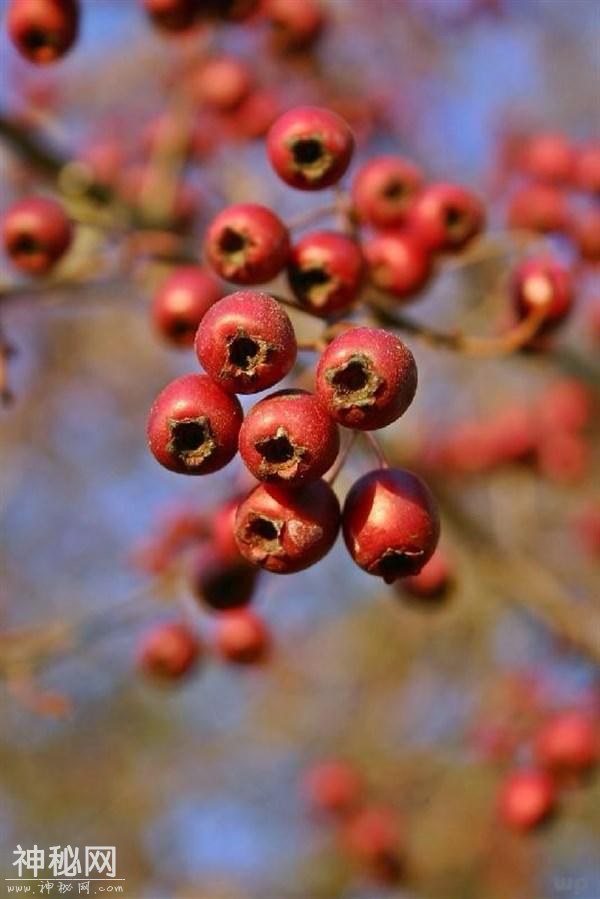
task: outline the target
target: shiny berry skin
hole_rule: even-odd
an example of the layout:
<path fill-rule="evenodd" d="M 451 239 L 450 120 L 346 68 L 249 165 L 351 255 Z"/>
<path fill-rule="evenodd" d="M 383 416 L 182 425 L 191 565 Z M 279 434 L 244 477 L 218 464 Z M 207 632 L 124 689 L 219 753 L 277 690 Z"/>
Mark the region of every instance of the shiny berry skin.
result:
<path fill-rule="evenodd" d="M 343 760 L 331 760 L 314 765 L 307 773 L 303 780 L 302 791 L 313 808 L 318 811 L 339 816 L 347 814 L 358 804 L 362 797 L 364 787 L 361 777 L 353 766 Z"/>
<path fill-rule="evenodd" d="M 391 468 L 372 471 L 357 480 L 347 495 L 343 510 L 342 523 L 344 536 L 348 550 L 358 566 L 370 574 L 381 577 L 390 584 L 398 578 L 418 574 L 434 553 L 439 538 L 440 526 L 436 504 L 427 486 L 413 473 L 402 469 Z"/>
<path fill-rule="evenodd" d="M 66 54 L 76 41 L 79 24 L 79 0 L 11 0 L 6 19 L 7 31 L 13 43 L 22 55 L 32 63 L 43 65 L 54 62 Z"/>
<path fill-rule="evenodd" d="M 417 196 L 411 208 L 409 218 L 409 227 L 427 248 L 433 251 L 454 252 L 461 250 L 476 236 L 482 231 L 485 223 L 484 209 L 479 199 L 470 191 L 458 185 L 447 183 L 429 185 Z"/>
<path fill-rule="evenodd" d="M 430 600 L 441 599 L 446 597 L 452 585 L 453 571 L 447 556 L 438 546 L 431 557 L 418 574 L 406 577 L 396 582 L 401 591 L 413 598 Z"/>
<path fill-rule="evenodd" d="M 549 817 L 554 809 L 556 799 L 554 783 L 546 773 L 536 770 L 522 770 L 508 775 L 501 787 L 499 795 L 499 812 L 502 822 L 513 830 L 526 831 L 533 829 Z"/>
<path fill-rule="evenodd" d="M 600 142 L 598 143 L 592 143 L 579 149 L 576 154 L 575 165 L 575 174 L 574 179 L 577 186 L 580 190 L 593 195 L 600 195 Z"/>
<path fill-rule="evenodd" d="M 156 331 L 170 343 L 175 346 L 184 348 L 193 346 L 197 330 L 201 320 L 210 307 L 223 296 L 223 288 L 211 272 L 199 266 L 190 265 L 177 268 L 167 278 L 156 293 L 152 306 L 152 320 Z"/>
<path fill-rule="evenodd" d="M 225 208 L 214 218 L 207 231 L 205 247 L 208 260 L 217 273 L 226 280 L 245 285 L 259 284 L 272 280 L 287 264 L 290 248 L 288 231 L 278 217 L 267 208 L 256 204 L 239 204 Z"/>
<path fill-rule="evenodd" d="M 192 671 L 196 666 L 200 658 L 202 647 L 197 635 L 183 622 L 171 622 L 157 626 L 145 636 L 142 644 L 140 656 L 140 666 L 145 673 L 151 676 L 164 681 L 171 681 L 178 680 Z"/>
<path fill-rule="evenodd" d="M 571 710 L 558 713 L 546 722 L 538 732 L 535 742 L 535 755 L 537 763 L 546 770 L 558 775 L 578 774 L 595 766 L 600 759 L 600 729 L 590 716 L 580 710 Z"/>
<path fill-rule="evenodd" d="M 347 821 L 342 832 L 342 840 L 347 852 L 356 860 L 370 869 L 371 873 L 384 881 L 393 881 L 401 874 L 401 863 L 402 835 L 400 825 L 396 815 L 389 808 L 374 806 L 366 806 Z"/>
<path fill-rule="evenodd" d="M 322 354 L 317 370 L 316 383 L 316 392 L 334 420 L 347 427 L 362 430 L 372 430 L 382 428 L 399 418 L 411 404 L 417 388 L 417 367 L 412 353 L 400 339 L 384 329 L 362 328 L 349 329 L 334 339 Z"/>
<path fill-rule="evenodd" d="M 171 471 L 185 474 L 202 475 L 211 473 L 224 467 L 236 455 L 238 435 L 243 417 L 241 406 L 236 397 L 224 391 L 207 376 L 200 374 L 189 374 L 178 378 L 166 386 L 156 399 L 150 412 L 147 431 L 150 450 L 159 463 Z"/>
<path fill-rule="evenodd" d="M 258 571 L 237 553 L 237 558 L 225 558 L 213 544 L 206 547 L 202 547 L 193 560 L 191 566 L 190 586 L 197 597 L 209 610 L 220 612 L 243 607 L 249 604 L 253 597 L 257 579 Z"/>
<path fill-rule="evenodd" d="M 357 173 L 352 184 L 352 200 L 355 213 L 358 219 L 380 229 L 396 228 L 404 224 L 411 206 L 423 186 L 423 175 L 419 167 L 408 160 L 398 156 L 381 156 L 373 159 L 362 166 Z"/>
<path fill-rule="evenodd" d="M 250 562 L 275 573 L 290 574 L 307 568 L 322 559 L 333 545 L 339 532 L 340 512 L 338 500 L 331 487 L 322 479 L 293 490 L 275 485 L 259 484 L 239 506 L 236 518 L 236 539 L 241 553 Z"/>
<path fill-rule="evenodd" d="M 600 209 L 596 208 L 592 208 L 579 213 L 572 221 L 570 227 L 570 233 L 582 259 L 586 262 L 593 263 L 600 263 Z"/>
<path fill-rule="evenodd" d="M 522 187 L 514 193 L 510 201 L 507 216 L 509 227 L 520 230 L 529 230 L 543 234 L 563 231 L 567 227 L 568 213 L 565 194 L 557 188 L 543 184 L 530 184 Z"/>
<path fill-rule="evenodd" d="M 6 211 L 2 223 L 2 236 L 5 249 L 14 266 L 30 276 L 41 276 L 47 274 L 69 248 L 73 235 L 73 229 L 65 212 L 60 204 L 50 199 L 37 197 L 20 201 L 14 204 Z"/>
<path fill-rule="evenodd" d="M 534 257 L 526 260 L 519 265 L 513 275 L 512 283 L 513 303 L 518 316 L 523 319 L 535 311 L 544 311 L 544 318 L 537 333 L 546 333 L 561 324 L 570 312 L 574 301 L 574 287 L 570 270 L 552 257 Z"/>
<path fill-rule="evenodd" d="M 320 0 L 304 0 L 300 3 L 295 0 L 265 0 L 264 11 L 272 27 L 272 36 L 274 45 L 280 50 L 286 52 L 294 52 L 304 50 L 312 46 L 321 35 L 325 22 L 324 15 Z"/>
<path fill-rule="evenodd" d="M 246 65 L 236 58 L 228 56 L 220 56 L 208 60 L 203 64 L 193 80 L 193 93 L 196 100 L 220 112 L 229 112 L 239 106 L 249 94 L 252 87 L 252 77 Z"/>
<path fill-rule="evenodd" d="M 240 431 L 239 446 L 241 457 L 250 472 L 259 480 L 294 487 L 320 478 L 333 464 L 339 451 L 339 431 L 321 402 L 315 395 L 303 390 L 286 390 L 274 394 L 258 402 L 247 415 Z"/>
<path fill-rule="evenodd" d="M 354 138 L 347 124 L 336 114 L 326 109 L 305 106 L 291 109 L 278 118 L 269 131 L 267 138 L 267 151 L 272 166 L 279 177 L 289 185 L 299 190 L 319 190 L 337 183 L 347 170 L 354 148 Z"/>
<path fill-rule="evenodd" d="M 199 12 L 199 0 L 142 0 L 145 11 L 155 26 L 160 29 L 169 32 L 186 31 L 194 25 Z"/>
<path fill-rule="evenodd" d="M 213 380 L 229 392 L 248 394 L 259 392 L 279 382 L 291 369 L 296 358 L 297 346 L 294 331 L 288 315 L 274 299 L 266 294 L 254 291 L 239 291 L 220 300 L 206 313 L 197 332 L 196 351 L 200 363 Z"/>
<path fill-rule="evenodd" d="M 216 626 L 215 647 L 219 654 L 225 661 L 241 665 L 253 665 L 266 661 L 270 652 L 271 644 L 270 634 L 262 619 L 250 610 L 245 609 L 234 611 L 226 612 L 219 616 Z"/>
<path fill-rule="evenodd" d="M 371 282 L 378 288 L 400 299 L 409 298 L 423 290 L 432 273 L 432 258 L 430 252 L 417 236 L 408 231 L 380 233 L 366 241 L 364 248 Z"/>
<path fill-rule="evenodd" d="M 365 271 L 365 265 L 361 250 L 356 241 L 339 233 L 327 231 L 319 231 L 310 233 L 301 238 L 292 248 L 288 268 L 288 277 L 291 289 L 302 305 L 318 316 L 326 318 L 345 311 L 349 308 L 357 297 L 363 282 Z"/>
<path fill-rule="evenodd" d="M 559 133 L 538 134 L 528 140 L 522 154 L 521 163 L 522 169 L 538 181 L 558 185 L 563 185 L 572 179 L 574 164 L 574 153 L 573 149 L 565 137 Z"/>

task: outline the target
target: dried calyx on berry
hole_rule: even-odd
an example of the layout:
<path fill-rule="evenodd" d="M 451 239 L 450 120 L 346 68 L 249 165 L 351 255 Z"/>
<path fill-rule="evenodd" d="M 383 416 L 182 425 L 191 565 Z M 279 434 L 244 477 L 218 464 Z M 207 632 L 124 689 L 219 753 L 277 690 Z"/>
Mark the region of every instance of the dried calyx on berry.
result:
<path fill-rule="evenodd" d="M 348 167 L 354 148 L 354 140 L 351 132 L 344 120 L 329 110 L 316 107 L 297 107 L 285 113 L 272 125 L 267 138 L 267 151 L 272 165 L 279 177 L 292 187 L 303 190 L 319 190 L 337 183 Z"/>
<path fill-rule="evenodd" d="M 278 217 L 268 208 L 255 204 L 238 204 L 226 208 L 217 215 L 208 228 L 205 243 L 207 257 L 211 265 L 220 276 L 232 282 L 247 285 L 264 283 L 274 278 L 286 266 L 290 248 L 288 231 Z"/>
<path fill-rule="evenodd" d="M 357 242 L 347 236 L 334 232 L 321 231 L 307 234 L 292 248 L 288 269 L 288 279 L 293 292 L 299 301 L 314 314 L 324 318 L 347 311 L 357 297 L 363 282 L 365 267 L 361 251 Z"/>

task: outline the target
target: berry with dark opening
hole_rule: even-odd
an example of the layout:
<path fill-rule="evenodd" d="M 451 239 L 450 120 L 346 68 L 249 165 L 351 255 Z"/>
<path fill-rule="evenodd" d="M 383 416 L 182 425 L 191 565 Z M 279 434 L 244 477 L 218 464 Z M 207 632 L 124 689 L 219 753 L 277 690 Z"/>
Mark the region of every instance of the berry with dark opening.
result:
<path fill-rule="evenodd" d="M 149 449 L 159 463 L 169 470 L 185 474 L 202 475 L 211 473 L 224 467 L 236 455 L 239 430 L 243 419 L 242 407 L 236 397 L 224 391 L 207 376 L 200 374 L 189 374 L 178 378 L 166 386 L 156 399 L 150 412 L 147 429 Z"/>
<path fill-rule="evenodd" d="M 476 236 L 483 230 L 485 222 L 485 213 L 480 200 L 470 191 L 458 185 L 447 183 L 439 183 L 426 187 L 416 198 L 410 210 L 409 226 L 414 233 L 431 251 L 454 252 L 461 250 Z"/>
<path fill-rule="evenodd" d="M 298 300 L 313 313 L 324 318 L 347 311 L 357 297 L 363 282 L 365 266 L 360 247 L 354 239 L 338 233 L 327 231 L 319 231 L 304 235 L 292 249 L 288 267 L 288 277 L 291 289 Z"/>
<path fill-rule="evenodd" d="M 240 105 L 250 93 L 253 83 L 253 78 L 247 66 L 237 58 L 230 56 L 219 56 L 205 61 L 194 77 L 192 87 L 194 98 L 198 101 L 220 112 L 230 112 Z"/>
<path fill-rule="evenodd" d="M 255 204 L 240 204 L 226 207 L 214 218 L 207 231 L 205 246 L 209 262 L 220 276 L 232 282 L 249 285 L 263 283 L 271 280 L 286 266 L 290 248 L 288 231 L 278 217 L 268 208 Z"/>
<path fill-rule="evenodd" d="M 191 563 L 190 582 L 193 592 L 208 609 L 219 612 L 243 607 L 249 604 L 253 598 L 258 572 L 255 566 L 250 565 L 238 552 L 236 558 L 228 558 L 223 555 L 214 543 L 201 548 Z"/>
<path fill-rule="evenodd" d="M 323 353 L 319 362 L 316 379 L 316 392 L 333 418 L 346 427 L 362 430 L 372 430 L 384 427 L 399 418 L 409 407 L 415 395 L 417 384 L 417 367 L 412 353 L 400 339 L 383 329 L 365 328 L 352 328 L 335 338 Z"/>
<path fill-rule="evenodd" d="M 11 0 L 6 19 L 8 33 L 13 43 L 22 55 L 32 63 L 43 65 L 54 62 L 66 54 L 76 41 L 79 24 L 79 0 Z"/>
<path fill-rule="evenodd" d="M 264 11 L 271 25 L 273 42 L 276 48 L 285 52 L 293 52 L 305 50 L 312 46 L 321 35 L 325 22 L 323 9 L 319 0 L 304 0 L 300 2 L 296 0 L 265 0 Z"/>
<path fill-rule="evenodd" d="M 543 234 L 562 231 L 566 228 L 568 221 L 568 212 L 565 194 L 561 190 L 549 185 L 541 184 L 529 184 L 518 189 L 513 195 L 510 201 L 507 213 L 508 224 L 512 228 L 520 230 L 529 230 Z"/>
<path fill-rule="evenodd" d="M 338 816 L 344 815 L 351 811 L 361 801 L 364 789 L 363 781 L 355 768 L 347 762 L 340 760 L 333 760 L 319 763 L 313 766 L 307 773 L 303 780 L 302 787 L 303 792 L 310 804 L 315 810 Z"/>
<path fill-rule="evenodd" d="M 423 174 L 419 167 L 408 160 L 398 156 L 383 156 L 372 159 L 362 166 L 355 176 L 352 187 L 352 198 L 354 210 L 359 220 L 381 229 L 395 228 L 401 226 L 406 220 L 409 211 L 417 195 L 423 187 Z"/>
<path fill-rule="evenodd" d="M 368 265 L 370 280 L 376 287 L 401 299 L 408 298 L 421 291 L 427 283 L 432 273 L 432 258 L 430 252 L 417 236 L 409 232 L 390 232 L 377 234 L 365 243 L 364 250 Z"/>
<path fill-rule="evenodd" d="M 346 498 L 342 518 L 343 531 L 348 551 L 358 566 L 370 574 L 381 577 L 389 584 L 401 577 L 418 574 L 434 553 L 439 538 L 440 526 L 436 504 L 428 488 L 415 474 L 403 469 L 391 468 L 372 471 L 362 477 L 353 485 Z"/>
<path fill-rule="evenodd" d="M 209 308 L 223 296 L 223 288 L 211 272 L 199 266 L 188 265 L 176 268 L 163 283 L 154 298 L 152 308 L 152 318 L 155 330 L 169 342 L 178 347 L 192 347 L 200 321 Z"/>
<path fill-rule="evenodd" d="M 402 834 L 399 820 L 392 810 L 385 807 L 366 806 L 347 821 L 342 831 L 342 841 L 348 853 L 361 864 L 367 867 L 372 875 L 384 882 L 394 882 L 400 877 L 402 865 Z"/>
<path fill-rule="evenodd" d="M 574 179 L 577 186 L 580 190 L 596 195 L 600 195 L 600 142 L 596 143 L 592 143 L 579 149 L 576 154 Z"/>
<path fill-rule="evenodd" d="M 354 138 L 347 124 L 336 114 L 326 109 L 306 106 L 293 108 L 279 117 L 270 129 L 267 139 L 267 150 L 271 164 L 281 179 L 291 186 L 303 190 L 319 190 L 337 183 L 348 168 L 354 148 Z"/>
<path fill-rule="evenodd" d="M 438 546 L 432 556 L 418 574 L 406 577 L 396 582 L 400 592 L 405 594 L 414 599 L 437 600 L 445 598 L 452 587 L 453 575 L 453 569 L 445 552 Z"/>
<path fill-rule="evenodd" d="M 236 518 L 236 538 L 241 553 L 250 562 L 275 573 L 288 574 L 302 570 L 316 563 L 328 553 L 336 539 L 340 524 L 340 510 L 337 498 L 331 487 L 322 479 L 293 490 L 275 485 L 259 484 L 239 506 Z"/>
<path fill-rule="evenodd" d="M 579 710 L 568 710 L 556 714 L 541 727 L 535 741 L 535 757 L 541 767 L 557 775 L 575 775 L 586 771 L 595 766 L 600 759 L 600 729 L 588 714 Z"/>
<path fill-rule="evenodd" d="M 262 663 L 268 658 L 271 647 L 271 640 L 269 632 L 265 624 L 261 618 L 250 610 L 245 609 L 237 611 L 226 612 L 219 616 L 216 626 L 215 646 L 218 653 L 225 661 L 241 665 L 252 665 Z"/>
<path fill-rule="evenodd" d="M 5 214 L 2 224 L 2 237 L 6 252 L 14 265 L 22 271 L 30 275 L 39 276 L 47 274 L 66 252 L 72 242 L 73 232 L 71 224 L 62 206 L 54 200 L 36 197 L 23 200 L 12 205 Z"/>
<path fill-rule="evenodd" d="M 246 394 L 256 393 L 272 386 L 278 382 L 291 370 L 298 352 L 294 331 L 288 315 L 274 299 L 266 294 L 254 291 L 239 291 L 220 300 L 206 313 L 199 327 L 196 339 L 196 352 L 200 363 L 213 380 L 227 391 Z"/>
<path fill-rule="evenodd" d="M 339 451 L 339 430 L 316 395 L 302 390 L 285 390 L 267 397 L 256 404 L 246 417 L 239 434 L 239 446 L 241 457 L 251 473 L 259 480 L 277 483 L 291 487 L 319 479 L 333 464 Z"/>
<path fill-rule="evenodd" d="M 171 622 L 157 626 L 145 636 L 141 647 L 140 658 L 140 665 L 143 671 L 152 677 L 165 681 L 171 681 L 180 679 L 192 671 L 196 666 L 200 658 L 202 647 L 197 635 L 184 622 Z"/>
<path fill-rule="evenodd" d="M 170 32 L 186 31 L 194 25 L 200 9 L 199 0 L 142 0 L 146 12 L 155 26 L 160 29 Z"/>
<path fill-rule="evenodd" d="M 534 257 L 526 260 L 519 265 L 513 275 L 512 283 L 513 303 L 519 318 L 524 318 L 536 311 L 543 312 L 544 318 L 537 333 L 547 333 L 561 324 L 570 312 L 574 302 L 574 288 L 571 271 L 552 257 Z"/>
<path fill-rule="evenodd" d="M 498 802 L 499 812 L 502 821 L 510 828 L 519 831 L 527 831 L 533 829 L 549 817 L 554 810 L 556 799 L 556 793 L 554 784 L 551 778 L 544 772 L 536 770 L 524 770 L 514 772 L 508 775 L 501 786 Z"/>
<path fill-rule="evenodd" d="M 521 166 L 524 171 L 537 180 L 545 183 L 563 185 L 571 180 L 574 167 L 574 150 L 564 135 L 558 133 L 537 134 L 527 141 L 521 156 Z"/>

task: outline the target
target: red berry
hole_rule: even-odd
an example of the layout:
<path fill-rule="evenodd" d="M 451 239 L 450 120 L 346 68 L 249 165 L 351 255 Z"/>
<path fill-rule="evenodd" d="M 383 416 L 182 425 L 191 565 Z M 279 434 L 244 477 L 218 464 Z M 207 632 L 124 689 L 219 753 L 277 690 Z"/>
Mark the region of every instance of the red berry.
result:
<path fill-rule="evenodd" d="M 77 37 L 79 22 L 79 7 L 78 0 L 11 0 L 7 13 L 7 28 L 10 38 L 21 54 L 31 62 L 42 65 L 54 62 L 66 54 L 73 45 Z"/>
<path fill-rule="evenodd" d="M 360 478 L 349 491 L 344 506 L 342 520 L 344 536 L 348 550 L 357 565 L 370 574 L 382 577 L 388 584 L 401 577 L 418 574 L 433 554 L 439 538 L 440 526 L 436 504 L 427 486 L 413 473 L 400 469 L 382 469 L 372 471 Z"/>
<path fill-rule="evenodd" d="M 140 663 L 142 670 L 149 675 L 167 681 L 177 680 L 189 673 L 196 665 L 199 659 L 202 647 L 197 635 L 184 623 L 174 622 L 159 625 L 146 635 L 141 648 Z"/>
<path fill-rule="evenodd" d="M 360 776 L 354 767 L 347 762 L 339 760 L 333 760 L 320 763 L 313 766 L 307 773 L 303 781 L 302 787 L 303 791 L 311 805 L 317 810 L 336 815 L 344 815 L 353 809 L 361 799 L 364 785 Z"/>
<path fill-rule="evenodd" d="M 385 229 L 397 227 L 405 223 L 410 208 L 423 185 L 423 175 L 420 169 L 410 161 L 401 157 L 391 156 L 382 156 L 371 160 L 360 168 L 354 179 L 352 187 L 352 197 L 354 209 L 359 219 L 377 228 Z"/>
<path fill-rule="evenodd" d="M 234 137 L 242 140 L 263 138 L 274 121 L 280 113 L 280 102 L 275 93 L 265 90 L 254 90 L 242 103 L 228 120 L 228 124 Z"/>
<path fill-rule="evenodd" d="M 455 252 L 461 250 L 476 236 L 482 231 L 485 223 L 485 215 L 481 202 L 472 192 L 458 185 L 446 183 L 440 183 L 426 187 L 416 198 L 410 210 L 409 222 L 410 228 L 426 247 L 433 251 Z"/>
<path fill-rule="evenodd" d="M 348 126 L 338 115 L 326 109 L 306 106 L 293 108 L 279 117 L 270 129 L 267 139 L 267 150 L 271 164 L 281 179 L 291 186 L 303 190 L 318 190 L 336 184 L 348 168 L 354 147 L 354 139 Z"/>
<path fill-rule="evenodd" d="M 194 77 L 192 88 L 195 99 L 220 112 L 229 112 L 239 106 L 249 94 L 252 87 L 252 76 L 247 66 L 242 62 L 234 57 L 228 56 L 221 56 L 210 59 L 203 63 L 200 69 Z"/>
<path fill-rule="evenodd" d="M 548 775 L 541 771 L 533 770 L 523 770 L 509 774 L 502 785 L 499 796 L 499 813 L 502 820 L 508 827 L 521 831 L 527 831 L 537 826 L 551 814 L 555 805 L 555 788 L 553 782 Z"/>
<path fill-rule="evenodd" d="M 320 231 L 304 235 L 292 249 L 288 269 L 289 283 L 296 298 L 313 313 L 324 318 L 346 311 L 357 297 L 362 285 L 365 268 L 363 259 L 359 245 L 352 239 L 336 232 Z"/>
<path fill-rule="evenodd" d="M 367 806 L 348 820 L 342 832 L 343 842 L 348 852 L 358 861 L 369 868 L 372 874 L 386 882 L 396 881 L 401 872 L 401 852 L 402 834 L 397 816 L 387 807 Z"/>
<path fill-rule="evenodd" d="M 211 525 L 212 539 L 215 550 L 221 558 L 230 562 L 240 561 L 241 557 L 234 535 L 235 521 L 238 506 L 243 496 L 235 496 L 221 504 L 214 512 L 211 519 Z"/>
<path fill-rule="evenodd" d="M 580 434 L 564 430 L 551 434 L 546 434 L 539 444 L 537 461 L 540 472 L 547 478 L 557 483 L 572 483 L 581 480 L 587 472 L 590 464 L 590 450 L 588 445 Z"/>
<path fill-rule="evenodd" d="M 322 6 L 319 0 L 304 0 L 300 3 L 295 0 L 265 0 L 264 11 L 271 24 L 273 40 L 277 48 L 286 51 L 297 51 L 304 50 L 312 46 L 321 35 L 325 22 Z"/>
<path fill-rule="evenodd" d="M 574 163 L 574 154 L 573 149 L 565 137 L 561 134 L 548 133 L 537 135 L 529 139 L 522 152 L 521 165 L 525 172 L 537 180 L 551 184 L 564 184 L 572 179 Z"/>
<path fill-rule="evenodd" d="M 524 185 L 512 195 L 507 214 L 508 222 L 511 228 L 522 230 L 530 230 L 540 233 L 560 232 L 566 228 L 568 216 L 565 194 L 560 190 L 554 187 L 541 184 Z"/>
<path fill-rule="evenodd" d="M 562 430 L 571 431 L 579 431 L 589 423 L 594 411 L 594 397 L 586 385 L 574 377 L 566 377 L 552 382 L 539 396 L 536 405 L 536 409 L 540 427 L 550 435 Z"/>
<path fill-rule="evenodd" d="M 219 616 L 216 627 L 216 648 L 221 657 L 226 661 L 244 665 L 251 665 L 264 662 L 270 653 L 270 635 L 262 619 L 250 610 L 245 609 L 227 612 Z"/>
<path fill-rule="evenodd" d="M 68 249 L 72 240 L 73 232 L 71 224 L 61 205 L 51 199 L 35 197 L 15 203 L 6 211 L 2 224 L 2 231 L 4 247 L 13 264 L 22 271 L 30 275 L 40 276 L 48 273 Z"/>
<path fill-rule="evenodd" d="M 240 430 L 239 447 L 242 458 L 249 470 L 257 479 L 294 487 L 319 478 L 333 465 L 339 450 L 339 435 L 337 427 L 318 398 L 311 393 L 301 390 L 286 390 L 269 396 L 257 403 L 248 414 Z"/>
<path fill-rule="evenodd" d="M 196 339 L 196 352 L 200 363 L 213 380 L 227 391 L 247 394 L 259 392 L 279 382 L 291 369 L 296 358 L 297 346 L 293 328 L 288 316 L 275 299 L 266 294 L 253 291 L 239 291 L 220 300 L 206 313 L 199 327 Z"/>
<path fill-rule="evenodd" d="M 430 252 L 416 235 L 410 232 L 388 232 L 376 235 L 366 242 L 364 251 L 368 264 L 370 279 L 376 287 L 399 298 L 407 298 L 421 291 L 427 283 L 432 273 L 432 261 Z"/>
<path fill-rule="evenodd" d="M 578 187 L 583 191 L 596 195 L 600 195 L 600 142 L 598 143 L 592 143 L 579 149 L 576 154 L 575 165 L 575 181 Z"/>
<path fill-rule="evenodd" d="M 235 559 L 223 557 L 214 544 L 207 547 L 203 547 L 193 560 L 191 572 L 191 587 L 197 597 L 211 610 L 219 612 L 246 606 L 252 600 L 257 579 L 257 569 L 244 560 L 238 553 Z"/>
<path fill-rule="evenodd" d="M 440 599 L 447 595 L 452 583 L 453 575 L 452 567 L 447 556 L 438 546 L 432 556 L 418 574 L 406 577 L 397 582 L 402 591 L 412 597 L 419 599 Z"/>
<path fill-rule="evenodd" d="M 177 32 L 187 30 L 194 25 L 199 12 L 199 0 L 142 0 L 146 12 L 152 21 L 157 27 L 166 31 Z"/>
<path fill-rule="evenodd" d="M 352 328 L 335 338 L 323 353 L 317 369 L 316 392 L 333 418 L 344 426 L 361 430 L 374 430 L 385 426 L 396 420 L 407 410 L 415 395 L 417 384 L 417 369 L 413 355 L 400 339 L 383 329 L 365 328 Z"/>
<path fill-rule="evenodd" d="M 222 297 L 223 289 L 213 274 L 201 267 L 189 265 L 180 267 L 174 270 L 161 286 L 154 299 L 152 309 L 152 317 L 155 328 L 166 340 L 178 347 L 193 347 L 196 333 L 201 320 L 208 309 Z"/>
<path fill-rule="evenodd" d="M 594 263 L 600 263 L 600 209 L 595 208 L 591 208 L 581 213 L 580 213 L 572 219 L 570 229 L 572 237 L 582 259 L 587 262 Z"/>
<path fill-rule="evenodd" d="M 251 562 L 275 573 L 288 574 L 302 570 L 316 563 L 332 548 L 339 530 L 340 518 L 339 502 L 332 489 L 326 482 L 319 480 L 293 490 L 274 485 L 262 484 L 256 487 L 239 506 L 236 519 L 236 537 L 241 554 Z"/>
<path fill-rule="evenodd" d="M 166 386 L 153 403 L 148 422 L 148 441 L 150 450 L 160 464 L 174 472 L 199 475 L 211 473 L 224 467 L 236 455 L 238 434 L 243 418 L 242 408 L 236 397 L 224 391 L 207 376 L 199 374 L 189 374 L 176 379 Z"/>
<path fill-rule="evenodd" d="M 225 208 L 214 219 L 208 229 L 205 246 L 209 262 L 221 277 L 240 284 L 258 284 L 272 280 L 286 265 L 290 248 L 287 229 L 276 215 L 265 207 L 254 204 L 239 204 Z"/>
<path fill-rule="evenodd" d="M 587 714 L 578 710 L 559 712 L 543 725 L 537 735 L 535 742 L 535 754 L 538 765 L 557 774 L 577 774 L 595 766 L 600 758 L 600 733 L 598 727 Z"/>
<path fill-rule="evenodd" d="M 537 310 L 544 312 L 544 318 L 537 333 L 546 333 L 561 324 L 571 310 L 574 300 L 574 290 L 570 271 L 558 261 L 550 257 L 534 257 L 526 260 L 519 265 L 513 275 L 512 284 L 513 300 L 518 316 L 523 318 Z"/>

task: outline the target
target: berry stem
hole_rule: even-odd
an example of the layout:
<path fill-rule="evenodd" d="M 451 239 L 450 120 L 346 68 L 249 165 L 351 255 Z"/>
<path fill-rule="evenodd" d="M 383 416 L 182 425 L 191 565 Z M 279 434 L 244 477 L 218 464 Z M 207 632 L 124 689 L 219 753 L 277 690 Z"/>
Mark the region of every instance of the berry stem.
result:
<path fill-rule="evenodd" d="M 332 487 L 344 466 L 355 443 L 358 433 L 357 431 L 353 430 L 350 433 L 339 453 L 335 463 L 325 479 Z"/>
<path fill-rule="evenodd" d="M 377 459 L 379 466 L 384 469 L 389 467 L 389 463 L 381 445 L 375 435 L 370 431 L 363 431 L 363 435 L 370 448 Z"/>

